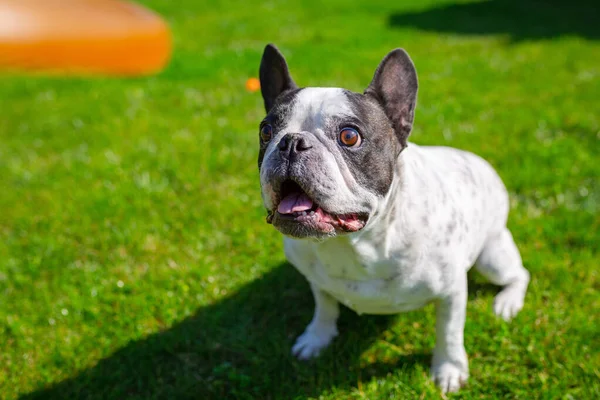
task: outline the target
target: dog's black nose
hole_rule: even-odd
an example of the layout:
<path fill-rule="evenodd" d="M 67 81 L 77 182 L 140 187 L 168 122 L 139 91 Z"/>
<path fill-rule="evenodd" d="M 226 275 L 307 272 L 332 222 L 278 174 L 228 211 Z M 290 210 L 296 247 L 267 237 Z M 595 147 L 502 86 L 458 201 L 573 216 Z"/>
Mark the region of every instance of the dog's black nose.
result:
<path fill-rule="evenodd" d="M 279 150 L 282 152 L 289 153 L 293 154 L 308 150 L 313 147 L 304 137 L 291 133 L 287 133 L 281 140 L 278 145 Z"/>

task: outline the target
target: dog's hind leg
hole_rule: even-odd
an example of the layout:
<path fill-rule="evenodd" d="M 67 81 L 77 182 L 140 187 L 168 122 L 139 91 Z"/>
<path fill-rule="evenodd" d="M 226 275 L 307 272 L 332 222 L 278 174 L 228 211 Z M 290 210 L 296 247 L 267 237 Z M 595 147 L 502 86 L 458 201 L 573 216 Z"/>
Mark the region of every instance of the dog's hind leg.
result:
<path fill-rule="evenodd" d="M 510 232 L 506 227 L 498 233 L 490 236 L 487 240 L 482 251 L 477 260 L 476 269 L 490 281 L 495 284 L 503 287 L 496 297 L 494 303 L 494 312 L 505 320 L 509 320 L 517 314 L 522 308 L 524 303 L 524 299 L 530 278 L 529 272 L 523 267 L 521 257 Z"/>

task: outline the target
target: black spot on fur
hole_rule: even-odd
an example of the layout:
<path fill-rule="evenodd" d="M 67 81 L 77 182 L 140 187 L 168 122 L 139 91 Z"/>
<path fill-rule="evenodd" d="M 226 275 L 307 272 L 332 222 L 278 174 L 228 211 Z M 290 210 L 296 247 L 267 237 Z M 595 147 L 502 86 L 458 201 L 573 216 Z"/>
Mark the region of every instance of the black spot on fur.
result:
<path fill-rule="evenodd" d="M 451 234 L 453 233 L 457 226 L 456 220 L 455 222 L 454 220 L 450 222 L 447 227 L 446 234 L 450 235 Z"/>

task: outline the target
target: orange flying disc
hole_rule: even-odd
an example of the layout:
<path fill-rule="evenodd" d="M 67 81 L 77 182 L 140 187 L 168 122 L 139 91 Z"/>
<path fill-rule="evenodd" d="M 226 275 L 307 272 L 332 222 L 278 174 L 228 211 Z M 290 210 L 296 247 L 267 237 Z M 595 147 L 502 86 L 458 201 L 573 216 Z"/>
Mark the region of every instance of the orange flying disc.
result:
<path fill-rule="evenodd" d="M 145 8 L 130 2 L 114 0 L 0 0 L 0 68 L 19 70 L 48 71 L 62 73 L 96 73 L 114 75 L 144 75 L 158 72 L 165 67 L 171 55 L 171 36 L 168 26 L 159 16 Z"/>

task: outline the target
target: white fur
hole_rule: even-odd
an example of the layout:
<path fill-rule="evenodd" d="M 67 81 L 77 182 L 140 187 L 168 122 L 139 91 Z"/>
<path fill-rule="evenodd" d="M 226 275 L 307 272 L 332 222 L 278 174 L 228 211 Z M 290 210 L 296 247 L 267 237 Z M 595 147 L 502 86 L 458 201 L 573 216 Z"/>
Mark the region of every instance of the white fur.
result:
<path fill-rule="evenodd" d="M 352 116 L 354 115 L 344 96 L 343 89 L 339 88 L 328 88 L 313 87 L 306 88 L 299 92 L 295 99 L 292 113 L 286 122 L 286 130 L 293 132 L 310 131 L 317 131 L 326 124 L 326 119 L 332 116 Z"/>

